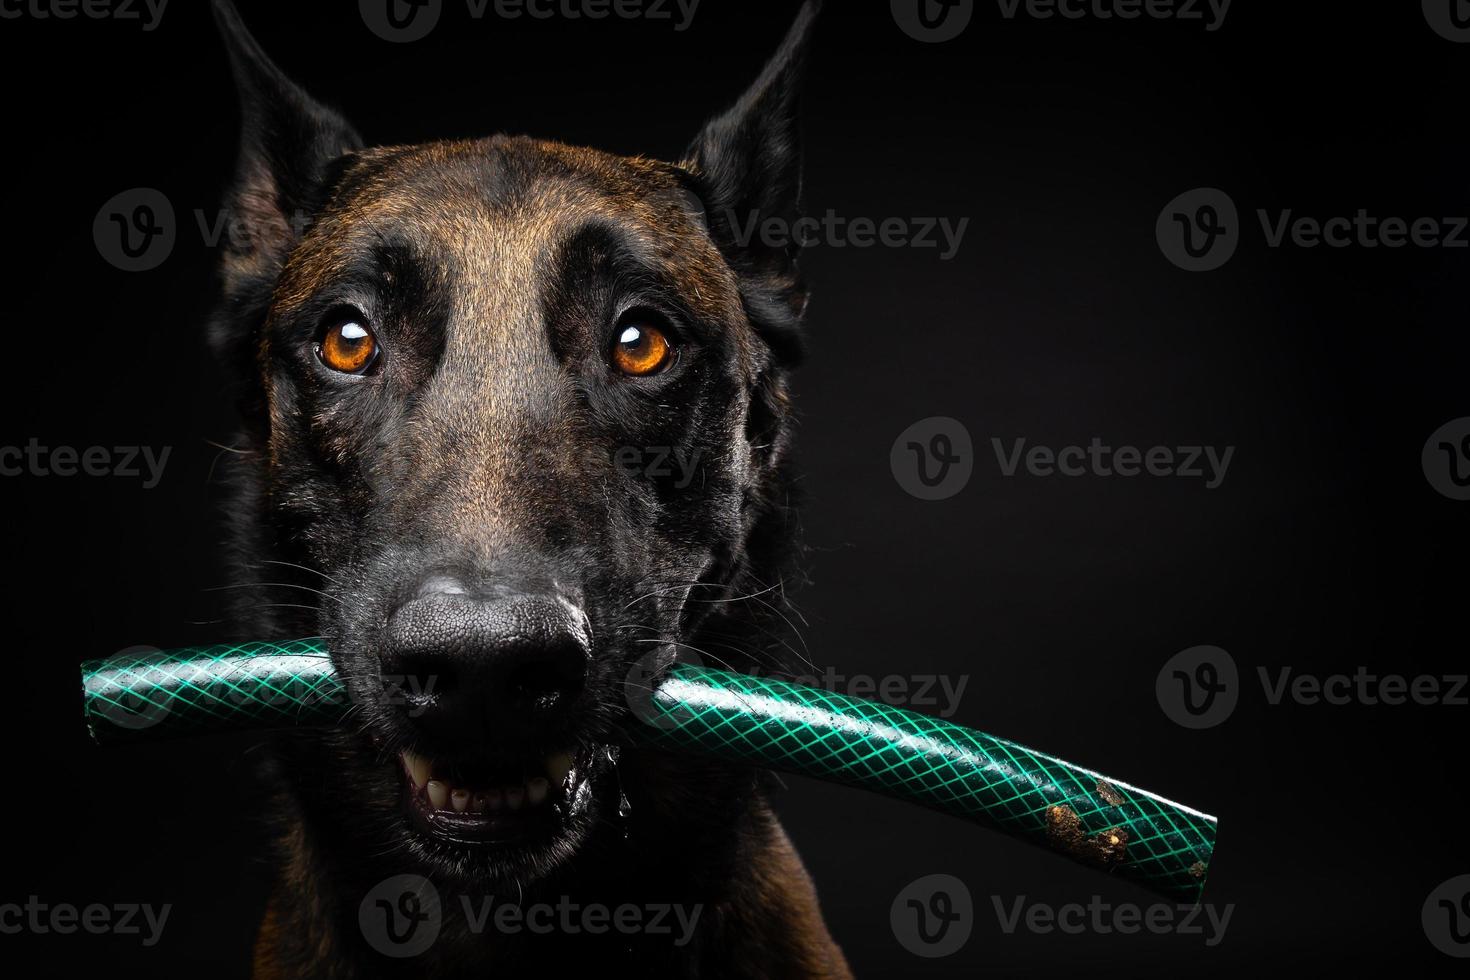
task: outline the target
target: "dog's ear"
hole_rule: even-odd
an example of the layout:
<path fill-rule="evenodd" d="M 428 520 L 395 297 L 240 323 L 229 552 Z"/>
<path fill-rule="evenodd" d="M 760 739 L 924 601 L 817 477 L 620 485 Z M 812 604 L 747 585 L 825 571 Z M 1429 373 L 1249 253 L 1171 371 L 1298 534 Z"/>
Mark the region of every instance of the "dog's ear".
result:
<path fill-rule="evenodd" d="M 279 70 L 248 31 L 231 0 L 213 0 L 214 16 L 228 53 L 239 96 L 241 120 L 240 150 L 233 187 L 225 206 L 230 232 L 225 238 L 222 274 L 226 302 L 241 312 L 262 313 L 250 299 L 273 286 L 285 258 L 334 183 L 332 173 L 346 155 L 362 147 L 360 136 L 340 115 L 316 102 Z M 230 324 L 218 323 L 213 341 L 228 345 Z"/>
<path fill-rule="evenodd" d="M 780 47 L 756 81 L 731 108 L 708 123 L 687 152 L 684 166 L 695 173 L 711 232 L 741 280 L 742 294 L 753 322 L 779 355 L 792 362 L 801 352 L 799 325 L 808 297 L 798 270 L 796 222 L 800 215 L 802 164 L 798 106 L 807 51 L 821 0 L 806 0 Z M 762 233 L 762 226 L 772 222 L 784 232 L 777 236 Z"/>

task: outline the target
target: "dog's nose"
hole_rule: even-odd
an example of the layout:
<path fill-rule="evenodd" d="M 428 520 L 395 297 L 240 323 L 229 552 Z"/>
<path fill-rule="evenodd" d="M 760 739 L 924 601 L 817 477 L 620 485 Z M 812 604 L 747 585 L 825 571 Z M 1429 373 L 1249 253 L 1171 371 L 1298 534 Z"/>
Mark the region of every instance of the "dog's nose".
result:
<path fill-rule="evenodd" d="M 398 707 L 430 738 L 458 745 L 508 735 L 523 737 L 552 725 L 566 716 L 581 694 L 590 657 L 590 639 L 583 614 L 576 606 L 554 593 L 501 591 L 489 595 L 475 591 L 458 579 L 441 575 L 428 579 L 410 600 L 390 614 L 380 660 L 385 677 L 400 694 Z"/>

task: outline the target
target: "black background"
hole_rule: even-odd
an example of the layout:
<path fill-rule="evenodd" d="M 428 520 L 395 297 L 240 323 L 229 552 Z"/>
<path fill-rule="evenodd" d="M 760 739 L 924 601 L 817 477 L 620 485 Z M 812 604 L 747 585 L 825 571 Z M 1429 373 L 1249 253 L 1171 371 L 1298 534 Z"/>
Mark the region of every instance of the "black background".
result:
<path fill-rule="evenodd" d="M 809 211 L 853 216 L 970 218 L 959 256 L 944 262 L 933 249 L 813 247 L 811 357 L 798 380 L 812 584 L 797 594 L 813 656 L 845 673 L 970 676 L 957 718 L 1219 814 L 1222 832 L 1205 900 L 1235 909 L 1223 943 L 1207 949 L 1202 936 L 1003 934 L 991 901 L 1151 903 L 1146 892 L 927 810 L 793 778 L 778 805 L 819 886 L 829 923 L 861 976 L 1235 973 L 1257 963 L 1304 971 L 1339 962 L 1441 971 L 1456 965 L 1425 940 L 1419 909 L 1435 885 L 1470 870 L 1463 806 L 1465 707 L 1268 705 L 1255 671 L 1464 673 L 1466 508 L 1431 489 L 1419 461 L 1428 434 L 1467 408 L 1465 250 L 1267 248 L 1253 212 L 1430 217 L 1470 214 L 1463 99 L 1470 53 L 1429 30 L 1417 4 L 1289 4 L 1239 0 L 1215 33 L 1198 22 L 1005 19 L 987 2 L 958 40 L 922 45 L 898 30 L 885 3 L 831 3 L 815 51 L 806 107 Z M 242 976 L 268 879 L 252 814 L 248 737 L 99 752 L 85 745 L 77 715 L 74 664 L 127 646 L 207 643 L 221 614 L 220 492 L 209 473 L 232 428 L 228 386 L 201 342 L 216 251 L 202 243 L 192 212 L 216 215 L 235 151 L 233 90 L 205 3 L 174 0 L 154 32 L 123 21 L 0 19 L 6 324 L 0 444 L 173 447 L 159 487 L 119 478 L 6 477 L 8 811 L 0 901 L 173 903 L 162 943 L 144 950 L 134 937 L 0 935 L 0 958 L 55 977 L 100 964 L 125 974 Z M 791 5 L 704 0 L 687 32 L 661 21 L 472 21 L 454 0 L 428 40 L 395 46 L 372 35 L 349 2 L 243 5 L 247 21 L 283 67 L 380 143 L 516 131 L 668 159 L 751 79 L 790 19 Z M 990 438 L 1063 446 L 1096 437 L 1116 444 L 1237 446 L 1225 484 L 1208 492 L 1198 480 L 1000 477 Z M 1154 220 L 1169 199 L 1199 185 L 1227 190 L 1248 226 L 1238 254 L 1219 272 L 1187 274 L 1166 261 L 1154 239 Z M 1224 725 L 1197 733 L 1172 724 L 1155 700 L 1154 677 L 1173 653 L 1206 642 L 1229 649 L 1243 672 L 1242 704 Z M 889 927 L 889 904 L 908 881 L 938 871 L 961 877 L 975 897 L 978 922 L 962 953 L 927 962 L 901 948 Z M 956 498 L 930 503 L 906 495 L 889 470 L 889 447 L 907 425 L 936 414 L 963 420 L 979 452 L 974 480 Z M 93 243 L 92 219 L 110 196 L 135 186 L 161 189 L 180 215 L 179 243 L 160 269 L 129 275 L 106 264 Z"/>

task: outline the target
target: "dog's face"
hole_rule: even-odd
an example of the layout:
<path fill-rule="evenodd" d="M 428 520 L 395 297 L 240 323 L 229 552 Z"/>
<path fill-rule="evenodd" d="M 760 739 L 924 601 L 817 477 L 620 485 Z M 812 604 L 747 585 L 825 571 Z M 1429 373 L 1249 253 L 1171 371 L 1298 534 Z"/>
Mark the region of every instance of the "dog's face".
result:
<path fill-rule="evenodd" d="M 722 595 L 764 574 L 752 543 L 777 506 L 785 436 L 785 380 L 805 299 L 790 254 L 735 242 L 732 227 L 752 215 L 792 218 L 797 194 L 793 92 L 812 11 L 804 11 L 782 50 L 740 104 L 706 128 L 687 161 L 669 165 L 517 137 L 365 150 L 347 123 L 309 100 L 267 61 L 226 5 L 221 20 L 241 84 L 247 126 L 234 206 L 252 234 L 227 257 L 216 345 L 252 379 L 245 402 L 256 500 L 269 527 L 271 564 L 311 568 L 321 600 L 305 617 L 256 622 L 278 631 L 298 622 L 325 635 L 357 701 L 357 732 L 334 737 L 332 771 L 306 774 L 342 812 L 358 814 L 362 848 L 393 849 L 437 873 L 523 880 L 544 874 L 576 854 L 618 793 L 616 767 L 630 667 L 666 662 L 691 645 Z"/>

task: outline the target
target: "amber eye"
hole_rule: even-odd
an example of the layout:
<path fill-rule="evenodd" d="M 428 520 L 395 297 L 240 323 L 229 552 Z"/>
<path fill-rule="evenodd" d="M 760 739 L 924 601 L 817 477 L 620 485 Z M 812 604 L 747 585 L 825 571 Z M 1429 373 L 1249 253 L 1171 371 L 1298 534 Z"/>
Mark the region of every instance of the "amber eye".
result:
<path fill-rule="evenodd" d="M 318 346 L 319 357 L 326 366 L 336 371 L 351 374 L 364 374 L 376 361 L 379 349 L 375 336 L 369 328 L 356 320 L 347 320 L 332 327 L 323 337 Z"/>
<path fill-rule="evenodd" d="M 639 377 L 651 375 L 666 367 L 673 359 L 675 349 L 664 332 L 653 325 L 628 325 L 621 328 L 612 352 L 613 366 L 623 374 Z"/>

